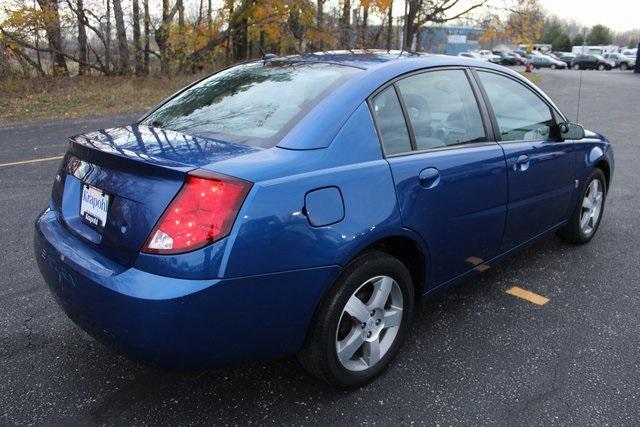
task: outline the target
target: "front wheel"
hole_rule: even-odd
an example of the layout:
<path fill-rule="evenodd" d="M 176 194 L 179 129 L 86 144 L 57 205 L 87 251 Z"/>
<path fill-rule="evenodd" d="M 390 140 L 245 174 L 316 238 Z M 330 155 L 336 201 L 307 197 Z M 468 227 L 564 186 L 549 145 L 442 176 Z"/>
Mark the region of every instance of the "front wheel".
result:
<path fill-rule="evenodd" d="M 579 64 L 574 64 L 572 68 L 575 70 L 580 70 L 581 68 Z"/>
<path fill-rule="evenodd" d="M 628 64 L 623 62 L 623 63 L 620 64 L 620 69 L 623 70 L 623 71 L 628 69 Z"/>
<path fill-rule="evenodd" d="M 572 215 L 567 225 L 560 230 L 558 234 L 565 240 L 574 244 L 584 244 L 589 242 L 595 234 L 600 224 L 605 204 L 607 187 L 606 186 L 606 179 L 601 169 L 595 169 L 586 181 L 583 190 Z"/>
<path fill-rule="evenodd" d="M 347 267 L 330 290 L 317 312 L 304 345 L 298 356 L 299 361 L 313 375 L 338 389 L 352 389 L 367 384 L 383 372 L 395 356 L 403 341 L 413 313 L 414 299 L 411 275 L 401 261 L 385 253 L 371 252 L 358 258 Z"/>
<path fill-rule="evenodd" d="M 555 64 L 552 64 L 551 67 L 551 69 L 555 70 L 557 67 Z"/>
<path fill-rule="evenodd" d="M 601 71 L 605 70 L 605 66 L 603 64 L 599 64 L 597 67 L 598 70 Z"/>

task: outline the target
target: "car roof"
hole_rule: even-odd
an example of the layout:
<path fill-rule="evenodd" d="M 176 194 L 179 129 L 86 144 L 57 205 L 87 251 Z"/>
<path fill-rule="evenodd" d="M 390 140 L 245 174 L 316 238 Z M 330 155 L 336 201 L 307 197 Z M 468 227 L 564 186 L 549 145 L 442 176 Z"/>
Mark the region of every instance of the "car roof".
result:
<path fill-rule="evenodd" d="M 369 50 L 360 49 L 356 50 L 339 50 L 308 53 L 279 57 L 268 58 L 269 62 L 278 63 L 315 62 L 350 66 L 366 70 L 388 66 L 392 63 L 411 63 L 416 64 L 416 68 L 428 68 L 434 66 L 476 66 L 492 68 L 497 68 L 494 64 L 484 61 L 470 60 L 464 57 L 438 54 L 432 54 L 424 52 L 412 52 L 397 50 Z M 467 51 L 462 53 L 479 56 L 478 52 Z M 502 70 L 506 69 L 497 66 Z"/>
<path fill-rule="evenodd" d="M 357 50 L 341 50 L 325 51 L 285 56 L 286 57 L 275 57 L 269 60 L 273 62 L 322 62 L 350 66 L 363 69 L 367 69 L 392 61 L 398 61 L 409 58 L 425 57 L 430 55 L 422 52 L 411 52 L 399 50 L 371 50 L 359 49 Z"/>

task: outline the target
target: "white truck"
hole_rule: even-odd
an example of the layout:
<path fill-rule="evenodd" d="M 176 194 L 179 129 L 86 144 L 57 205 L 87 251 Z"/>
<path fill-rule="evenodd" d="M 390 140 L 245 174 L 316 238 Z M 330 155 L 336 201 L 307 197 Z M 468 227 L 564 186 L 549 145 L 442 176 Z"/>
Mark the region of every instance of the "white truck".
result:
<path fill-rule="evenodd" d="M 602 55 L 612 53 L 616 53 L 620 52 L 620 47 L 616 45 L 598 46 L 585 46 L 582 45 L 578 46 L 572 46 L 572 53 L 578 55 Z"/>

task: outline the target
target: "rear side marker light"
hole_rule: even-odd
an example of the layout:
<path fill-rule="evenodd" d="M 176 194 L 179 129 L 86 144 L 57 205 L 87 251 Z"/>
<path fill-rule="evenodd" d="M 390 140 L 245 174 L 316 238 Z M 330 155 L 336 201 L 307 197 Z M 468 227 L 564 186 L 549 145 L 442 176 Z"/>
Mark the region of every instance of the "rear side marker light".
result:
<path fill-rule="evenodd" d="M 195 171 L 186 176 L 184 185 L 164 213 L 152 231 L 143 248 L 143 252 L 159 254 L 173 254 L 191 251 L 212 243 L 228 235 L 240 208 L 251 186 L 249 182 L 228 176 L 202 171 Z"/>

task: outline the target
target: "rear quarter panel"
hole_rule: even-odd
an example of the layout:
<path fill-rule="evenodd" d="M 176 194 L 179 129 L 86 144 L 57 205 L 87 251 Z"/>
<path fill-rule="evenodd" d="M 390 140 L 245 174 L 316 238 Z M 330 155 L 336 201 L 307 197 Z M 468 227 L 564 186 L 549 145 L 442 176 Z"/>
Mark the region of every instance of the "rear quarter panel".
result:
<path fill-rule="evenodd" d="M 370 112 L 366 104 L 362 104 L 349 119 L 328 148 L 298 152 L 283 150 L 290 155 L 299 156 L 299 163 L 286 165 L 294 172 L 281 177 L 257 180 L 236 222 L 221 269 L 223 277 L 232 277 L 321 266 L 330 265 L 342 265 L 368 244 L 401 227 L 395 189 L 388 164 L 382 157 Z M 311 190 L 325 187 L 338 187 L 344 202 L 344 219 L 337 223 L 320 227 L 313 227 L 304 213 L 305 194 Z M 227 169 L 222 165 L 217 165 L 217 169 L 224 173 Z M 226 168 L 232 169 L 238 165 L 229 163 Z M 255 171 L 256 179 L 265 172 Z"/>

